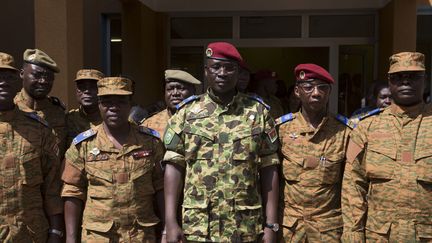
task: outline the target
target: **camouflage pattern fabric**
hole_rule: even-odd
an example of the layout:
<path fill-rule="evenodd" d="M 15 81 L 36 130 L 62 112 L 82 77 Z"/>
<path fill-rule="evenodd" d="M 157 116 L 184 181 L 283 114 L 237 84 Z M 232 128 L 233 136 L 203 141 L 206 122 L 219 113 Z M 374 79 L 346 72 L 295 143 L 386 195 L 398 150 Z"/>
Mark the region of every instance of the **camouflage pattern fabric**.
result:
<path fill-rule="evenodd" d="M 16 107 L 13 111 L 0 112 L 0 160 L 1 164 L 0 177 L 0 191 L 1 195 L 0 206 L 0 242 L 46 242 L 49 226 L 47 216 L 63 213 L 63 203 L 60 197 L 61 182 L 59 173 L 60 162 L 58 156 L 58 150 L 55 137 L 52 130 L 20 110 Z"/>
<path fill-rule="evenodd" d="M 71 110 L 67 113 L 66 117 L 67 139 L 67 147 L 69 147 L 72 141 L 72 139 L 82 132 L 83 132 L 98 125 L 102 123 L 102 118 L 98 117 L 100 119 L 94 120 L 90 120 L 88 116 L 85 112 L 81 106 L 80 108 Z"/>
<path fill-rule="evenodd" d="M 65 182 L 62 193 L 62 197 L 73 197 L 81 199 L 86 203 L 83 215 L 83 229 L 82 238 L 84 242 L 107 242 L 116 237 L 120 237 L 119 241 L 112 242 L 128 242 L 130 235 L 124 233 L 134 231 L 137 238 L 133 237 L 134 241 L 138 239 L 154 239 L 154 235 L 143 235 L 143 232 L 152 232 L 152 228 L 159 222 L 153 206 L 156 192 L 163 189 L 163 175 L 159 162 L 163 159 L 164 149 L 161 140 L 147 133 L 143 133 L 141 128 L 132 124 L 128 139 L 122 149 L 116 149 L 107 136 L 102 124 L 92 129 L 92 133 L 86 131 L 87 136 L 81 141 L 75 141 L 67 151 L 65 157 L 65 168 L 61 179 Z"/>
<path fill-rule="evenodd" d="M 146 119 L 142 122 L 142 125 L 153 129 L 159 132 L 160 136 L 163 138 L 166 127 L 171 116 L 170 115 L 167 108 L 166 110 L 161 111 Z"/>
<path fill-rule="evenodd" d="M 342 205 L 344 221 L 344 231 L 342 239 L 345 242 L 406 242 L 432 242 L 432 113 L 432 106 L 422 104 L 406 109 L 402 109 L 395 104 L 393 104 L 380 113 L 362 120 L 357 127 L 351 132 L 347 153 L 347 160 L 344 177 L 342 193 Z"/>
<path fill-rule="evenodd" d="M 284 114 L 284 110 L 280 100 L 275 96 L 271 95 L 270 96 L 270 97 L 263 100 L 271 107 L 270 110 L 270 116 L 275 119 L 283 115 Z"/>
<path fill-rule="evenodd" d="M 259 191 L 259 170 L 264 167 L 279 164 L 277 153 L 277 135 L 273 121 L 263 104 L 244 94 L 238 93 L 228 105 L 224 106 L 209 90 L 207 93 L 185 105 L 172 116 L 168 123 L 164 138 L 164 142 L 167 149 L 164 160 L 185 167 L 186 171 L 184 189 L 183 214 L 183 231 L 188 241 L 237 242 L 247 242 L 256 241 L 258 236 L 262 231 L 262 203 Z"/>
<path fill-rule="evenodd" d="M 345 162 L 345 150 L 350 129 L 331 115 L 327 115 L 316 129 L 312 128 L 300 112 L 293 114 L 293 119 L 284 123 L 279 126 L 279 136 L 281 143 L 281 154 L 283 158 L 281 178 L 281 197 L 280 208 L 283 238 L 280 242 L 340 242 L 343 225 L 341 211 L 341 189 L 342 173 Z"/>
<path fill-rule="evenodd" d="M 30 97 L 23 88 L 16 96 L 14 100 L 20 109 L 26 112 L 36 112 L 38 116 L 45 120 L 49 123 L 50 127 L 53 128 L 55 133 L 58 140 L 58 145 L 60 152 L 60 158 L 62 158 L 66 149 L 66 134 L 67 136 L 66 127 L 65 112 L 63 108 L 59 105 L 53 104 L 48 98 L 41 100 L 34 100 L 34 102 L 30 102 Z"/>

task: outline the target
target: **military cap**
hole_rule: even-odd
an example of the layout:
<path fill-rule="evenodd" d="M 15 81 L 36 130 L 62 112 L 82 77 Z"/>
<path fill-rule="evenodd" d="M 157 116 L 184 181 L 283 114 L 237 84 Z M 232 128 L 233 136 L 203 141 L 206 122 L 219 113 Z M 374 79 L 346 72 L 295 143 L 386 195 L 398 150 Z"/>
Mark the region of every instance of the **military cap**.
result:
<path fill-rule="evenodd" d="M 205 53 L 207 58 L 220 60 L 233 61 L 237 62 L 243 67 L 244 62 L 240 54 L 236 48 L 231 44 L 226 42 L 213 42 L 215 43 L 210 43 L 207 48 Z"/>
<path fill-rule="evenodd" d="M 0 69 L 10 69 L 16 71 L 18 71 L 19 70 L 14 67 L 13 68 L 14 62 L 14 58 L 10 55 L 6 53 L 0 52 Z"/>
<path fill-rule="evenodd" d="M 197 85 L 201 84 L 202 83 L 193 76 L 187 72 L 180 70 L 173 70 L 167 69 L 169 70 L 165 70 L 165 80 L 167 83 L 171 81 L 176 80 L 183 82 L 192 84 Z"/>
<path fill-rule="evenodd" d="M 258 81 L 273 80 L 277 80 L 278 78 L 278 76 L 276 72 L 269 70 L 258 70 L 253 76 L 254 80 Z"/>
<path fill-rule="evenodd" d="M 107 77 L 99 80 L 97 84 L 98 88 L 98 96 L 113 95 L 131 95 L 133 94 L 132 89 L 132 82 L 130 79 L 123 77 Z"/>
<path fill-rule="evenodd" d="M 104 78 L 104 74 L 101 72 L 97 70 L 93 69 L 82 69 L 77 72 L 75 81 L 84 80 L 93 80 L 98 81 L 103 78 Z"/>
<path fill-rule="evenodd" d="M 425 65 L 424 63 L 425 57 L 422 53 L 416 52 L 402 52 L 392 55 L 389 59 L 390 63 L 390 67 L 388 73 L 388 74 L 405 71 L 425 71 Z"/>
<path fill-rule="evenodd" d="M 53 72 L 57 73 L 60 71 L 55 61 L 44 52 L 38 49 L 28 49 L 24 52 L 23 57 L 23 59 L 25 63 L 33 64 L 51 69 Z"/>
<path fill-rule="evenodd" d="M 318 79 L 319 80 L 332 84 L 335 82 L 332 76 L 323 68 L 315 64 L 311 64 L 309 63 L 307 64 L 300 64 L 296 67 L 294 72 L 295 74 L 296 79 L 298 82 L 305 81 L 310 81 Z"/>

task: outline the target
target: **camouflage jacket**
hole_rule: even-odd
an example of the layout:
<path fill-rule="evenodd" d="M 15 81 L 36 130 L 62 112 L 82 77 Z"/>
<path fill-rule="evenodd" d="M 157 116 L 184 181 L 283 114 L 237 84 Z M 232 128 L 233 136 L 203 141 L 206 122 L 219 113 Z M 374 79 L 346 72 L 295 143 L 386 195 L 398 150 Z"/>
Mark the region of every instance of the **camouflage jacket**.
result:
<path fill-rule="evenodd" d="M 160 165 L 164 152 L 163 145 L 159 138 L 155 137 L 149 129 L 131 124 L 128 140 L 122 149 L 117 149 L 107 137 L 102 123 L 94 128 L 80 134 L 73 141 L 65 156 L 65 168 L 62 175 L 64 186 L 61 197 L 74 197 L 85 201 L 85 207 L 83 215 L 83 228 L 100 232 L 108 232 L 114 224 L 122 227 L 129 226 L 136 222 L 143 226 L 154 226 L 160 221 L 155 214 L 153 203 L 155 196 L 155 192 L 163 189 L 163 175 Z"/>
<path fill-rule="evenodd" d="M 47 121 L 50 127 L 53 128 L 55 133 L 58 140 L 60 152 L 60 157 L 62 158 L 66 149 L 66 130 L 65 109 L 61 102 L 56 98 L 48 97 L 42 100 L 32 100 L 25 90 L 23 88 L 16 96 L 14 100 L 20 109 L 26 112 L 36 112 L 38 116 Z"/>
<path fill-rule="evenodd" d="M 167 149 L 164 160 L 186 168 L 184 191 L 183 212 L 183 230 L 188 240 L 199 241 L 231 242 L 250 241 L 255 241 L 262 230 L 262 215 L 261 196 L 258 189 L 260 185 L 258 177 L 260 168 L 267 166 L 279 164 L 277 153 L 277 136 L 273 121 L 264 105 L 248 95 L 238 93 L 228 105 L 223 106 L 209 90 L 206 94 L 193 98 L 186 99 L 183 103 L 187 102 L 169 121 L 164 138 L 164 142 Z"/>
<path fill-rule="evenodd" d="M 379 114 L 360 121 L 359 125 L 351 132 L 347 153 L 347 160 L 344 177 L 342 193 L 342 205 L 344 220 L 344 226 L 343 241 L 348 242 L 362 242 L 369 231 L 384 235 L 391 234 L 390 238 L 397 239 L 398 242 L 415 242 L 419 237 L 432 238 L 432 106 L 421 104 L 407 109 L 403 109 L 394 103 Z M 403 230 L 410 233 L 402 234 L 392 231 L 392 224 L 403 221 L 410 222 Z M 401 238 L 392 237 L 398 234 Z"/>
<path fill-rule="evenodd" d="M 1 196 L 0 205 L 0 242 L 31 242 L 36 238 L 46 238 L 49 225 L 47 216 L 63 213 L 63 203 L 60 197 L 61 182 L 59 172 L 60 164 L 56 139 L 51 129 L 47 127 L 47 123 L 33 113 L 26 113 L 16 108 L 12 111 L 0 112 L 0 160 L 1 164 L 0 189 Z"/>
<path fill-rule="evenodd" d="M 143 120 L 142 125 L 153 129 L 159 132 L 159 133 L 162 139 L 163 138 L 166 127 L 168 123 L 168 121 L 171 116 L 168 111 L 168 109 L 166 109 L 164 110 L 159 112 L 148 118 L 144 119 L 144 122 Z"/>
<path fill-rule="evenodd" d="M 303 220 L 317 228 L 321 231 L 325 231 L 343 227 L 341 211 L 341 190 L 342 174 L 345 162 L 345 150 L 350 129 L 338 120 L 332 115 L 328 114 L 316 129 L 312 127 L 305 120 L 300 112 L 288 114 L 289 119 L 276 118 L 276 123 L 278 127 L 281 144 L 281 154 L 283 158 L 281 178 L 281 195 L 280 210 L 283 217 L 282 222 L 283 226 L 291 228 L 295 225 L 298 220 Z"/>
<path fill-rule="evenodd" d="M 71 143 L 73 138 L 74 138 L 79 134 L 102 123 L 102 120 L 99 116 L 99 119 L 94 120 L 90 120 L 86 113 L 85 112 L 82 107 L 79 108 L 70 110 L 66 115 L 67 140 L 67 147 L 69 147 Z"/>

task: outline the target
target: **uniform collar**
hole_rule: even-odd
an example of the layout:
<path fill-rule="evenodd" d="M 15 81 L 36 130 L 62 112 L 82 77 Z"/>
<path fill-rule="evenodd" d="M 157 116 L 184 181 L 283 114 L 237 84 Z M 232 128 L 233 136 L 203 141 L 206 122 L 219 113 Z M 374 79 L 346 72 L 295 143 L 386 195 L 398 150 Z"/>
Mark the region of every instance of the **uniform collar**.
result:
<path fill-rule="evenodd" d="M 19 97 L 28 109 L 31 109 L 28 111 L 36 111 L 44 109 L 49 103 L 49 101 L 47 97 L 43 98 L 44 99 L 37 100 L 33 98 L 26 92 L 24 88 L 23 87 L 20 93 L 19 92 Z"/>
<path fill-rule="evenodd" d="M 141 147 L 143 145 L 140 145 L 138 137 L 137 137 L 140 132 L 139 131 L 138 126 L 135 125 L 131 123 L 129 132 L 127 140 L 122 149 L 117 149 L 108 137 L 107 133 L 105 131 L 103 124 L 101 124 L 96 128 L 97 130 L 98 136 L 100 136 L 97 143 L 96 144 L 96 148 L 97 146 L 99 150 L 109 152 L 113 152 L 118 153 L 118 157 L 128 153 L 133 150 Z"/>
<path fill-rule="evenodd" d="M 401 106 L 394 103 L 392 103 L 390 107 L 388 109 L 390 112 L 392 114 L 399 117 L 407 116 L 412 118 L 416 117 L 424 110 L 425 104 L 422 102 L 418 104 L 413 106 Z"/>
<path fill-rule="evenodd" d="M 324 124 L 328 121 L 329 117 L 329 113 L 327 112 L 320 123 L 317 128 L 312 127 L 305 119 L 300 109 L 295 115 L 298 119 L 299 123 L 300 123 L 301 127 L 299 130 L 300 133 L 315 133 L 319 131 Z"/>
<path fill-rule="evenodd" d="M 220 98 L 216 96 L 212 90 L 212 89 L 209 88 L 207 91 L 207 93 L 211 100 L 219 105 L 221 105 L 224 103 L 219 99 Z M 229 107 L 233 105 L 239 96 L 240 92 L 239 93 L 236 89 L 236 92 L 232 99 L 226 106 L 227 107 Z"/>

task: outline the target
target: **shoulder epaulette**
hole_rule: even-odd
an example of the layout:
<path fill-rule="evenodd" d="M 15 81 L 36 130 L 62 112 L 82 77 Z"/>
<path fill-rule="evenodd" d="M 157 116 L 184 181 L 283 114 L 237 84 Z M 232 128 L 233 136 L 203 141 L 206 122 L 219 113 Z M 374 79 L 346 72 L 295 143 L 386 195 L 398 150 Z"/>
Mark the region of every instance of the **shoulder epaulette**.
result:
<path fill-rule="evenodd" d="M 257 101 L 263 105 L 264 105 L 264 107 L 268 110 L 270 110 L 271 107 L 267 104 L 265 103 L 261 97 L 257 95 L 252 93 L 248 93 L 247 95 L 248 97 L 253 99 Z"/>
<path fill-rule="evenodd" d="M 53 96 L 49 96 L 48 99 L 55 105 L 59 106 L 64 110 L 66 110 L 66 107 L 64 103 L 58 98 Z"/>
<path fill-rule="evenodd" d="M 33 112 L 28 112 L 30 113 L 25 113 L 26 116 L 41 123 L 42 124 L 47 127 L 49 127 L 49 126 L 48 122 L 35 113 Z"/>
<path fill-rule="evenodd" d="M 153 136 L 157 138 L 160 138 L 160 136 L 159 132 L 153 129 L 147 127 L 141 126 L 139 126 L 139 130 L 141 133 Z"/>
<path fill-rule="evenodd" d="M 335 118 L 340 122 L 345 125 L 351 128 L 352 129 L 353 129 L 357 126 L 358 122 L 356 122 L 356 119 L 351 119 L 344 116 L 340 114 L 337 114 Z"/>
<path fill-rule="evenodd" d="M 293 113 L 289 113 L 287 114 L 286 114 L 276 119 L 275 118 L 275 122 L 276 126 L 280 125 L 286 122 L 293 120 L 295 117 Z"/>
<path fill-rule="evenodd" d="M 73 139 L 72 143 L 75 145 L 76 145 L 89 138 L 93 136 L 97 133 L 95 130 L 91 129 L 88 130 L 79 134 Z"/>
<path fill-rule="evenodd" d="M 183 100 L 183 101 L 176 105 L 176 108 L 177 110 L 184 106 L 186 104 L 190 102 L 199 98 L 199 96 L 195 95 L 193 95 L 189 97 Z"/>
<path fill-rule="evenodd" d="M 371 110 L 367 112 L 360 114 L 357 116 L 355 117 L 359 119 L 357 120 L 362 120 L 368 117 L 379 114 L 380 113 L 385 109 L 382 108 L 378 108 Z"/>

